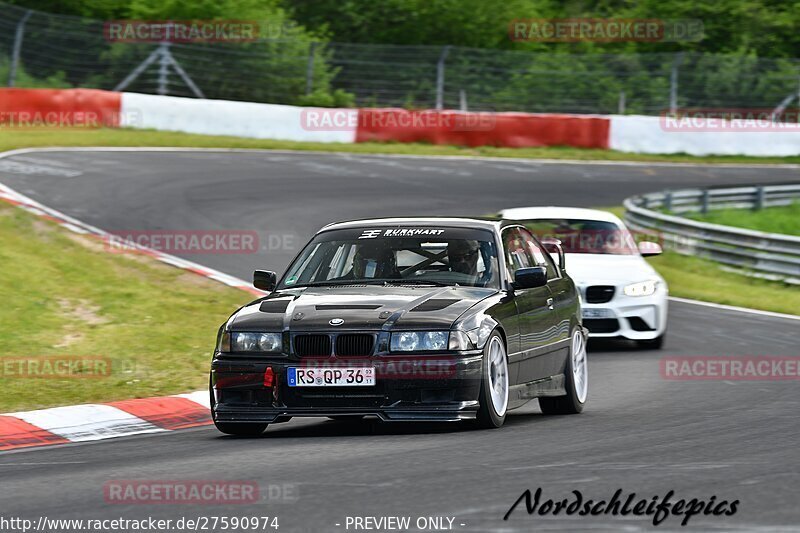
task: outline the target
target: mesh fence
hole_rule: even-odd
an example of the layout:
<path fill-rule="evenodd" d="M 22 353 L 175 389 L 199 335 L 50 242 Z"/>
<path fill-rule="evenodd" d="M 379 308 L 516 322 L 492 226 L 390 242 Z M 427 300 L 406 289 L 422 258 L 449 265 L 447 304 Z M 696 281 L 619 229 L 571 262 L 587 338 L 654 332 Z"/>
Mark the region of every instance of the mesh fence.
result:
<path fill-rule="evenodd" d="M 85 87 L 221 99 L 293 104 L 379 106 L 534 112 L 656 114 L 672 107 L 729 108 L 774 108 L 781 104 L 795 106 L 800 92 L 800 60 L 778 59 L 686 53 L 642 54 L 569 54 L 487 50 L 453 47 L 376 45 L 310 42 L 307 38 L 284 37 L 237 43 L 194 44 L 109 42 L 105 37 L 103 21 L 48 14 L 0 3 L 0 84 L 24 87 Z M 338 90 L 341 99 L 327 98 Z"/>

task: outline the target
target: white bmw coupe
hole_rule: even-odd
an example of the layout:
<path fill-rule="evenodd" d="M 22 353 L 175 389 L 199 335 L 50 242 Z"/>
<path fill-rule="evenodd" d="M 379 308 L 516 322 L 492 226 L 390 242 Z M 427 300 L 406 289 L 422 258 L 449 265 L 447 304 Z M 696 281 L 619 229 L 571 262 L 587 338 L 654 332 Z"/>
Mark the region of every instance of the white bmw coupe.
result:
<path fill-rule="evenodd" d="M 667 327 L 667 306 L 668 288 L 666 282 L 643 258 L 662 253 L 660 244 L 649 241 L 638 241 L 618 217 L 608 212 L 589 209 L 562 207 L 523 207 L 503 210 L 499 214 L 502 218 L 515 220 L 523 223 L 544 242 L 550 239 L 558 239 L 564 252 L 566 270 L 578 286 L 582 302 L 583 323 L 593 337 L 615 338 L 620 337 L 636 341 L 641 347 L 658 349 L 662 346 Z"/>

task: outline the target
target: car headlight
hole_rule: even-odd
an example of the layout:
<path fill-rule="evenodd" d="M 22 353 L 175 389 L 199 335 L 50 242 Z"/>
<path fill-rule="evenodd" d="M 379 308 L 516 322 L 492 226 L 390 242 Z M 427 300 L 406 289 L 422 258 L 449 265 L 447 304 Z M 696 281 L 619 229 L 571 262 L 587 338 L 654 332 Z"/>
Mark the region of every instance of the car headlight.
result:
<path fill-rule="evenodd" d="M 230 347 L 232 352 L 253 352 L 251 353 L 265 352 L 274 353 L 282 351 L 282 335 L 278 333 L 234 332 L 230 332 Z"/>
<path fill-rule="evenodd" d="M 391 334 L 390 351 L 394 352 L 417 351 L 439 351 L 447 349 L 449 333 L 448 331 L 411 331 L 407 332 L 396 332 Z"/>
<path fill-rule="evenodd" d="M 659 284 L 659 280 L 648 280 L 628 285 L 623 288 L 623 291 L 626 296 L 636 297 L 643 296 L 648 296 L 655 293 Z"/>

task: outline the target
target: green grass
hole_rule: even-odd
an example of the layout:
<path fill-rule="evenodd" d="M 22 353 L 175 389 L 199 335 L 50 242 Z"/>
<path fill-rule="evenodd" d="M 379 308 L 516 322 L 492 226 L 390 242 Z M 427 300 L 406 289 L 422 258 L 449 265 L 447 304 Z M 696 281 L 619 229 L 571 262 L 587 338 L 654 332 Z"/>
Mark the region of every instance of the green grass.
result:
<path fill-rule="evenodd" d="M 89 129 L 83 128 L 61 129 L 0 129 L 0 151 L 18 148 L 64 146 L 175 147 L 305 150 L 354 153 L 459 156 L 482 156 L 516 158 L 627 161 L 660 162 L 686 162 L 707 164 L 718 163 L 800 163 L 800 156 L 763 158 L 740 156 L 721 156 L 699 157 L 682 154 L 666 155 L 625 153 L 618 151 L 564 147 L 521 148 L 479 147 L 474 148 L 442 145 L 391 143 L 363 143 L 355 144 L 298 142 L 187 134 L 182 133 L 120 129 Z"/>
<path fill-rule="evenodd" d="M 100 241 L 77 235 L 17 208 L 0 203 L 0 347 L 0 363 L 13 363 L 12 367 L 0 366 L 0 413 L 54 406 L 178 393 L 201 389 L 207 386 L 207 372 L 218 326 L 240 305 L 252 298 L 248 294 L 139 255 L 107 253 Z M 31 360 L 42 362 L 44 357 L 66 358 L 72 356 L 110 358 L 111 375 L 98 377 L 44 378 L 20 377 L 17 364 Z"/>
<path fill-rule="evenodd" d="M 694 214 L 686 215 L 690 218 L 704 222 L 744 228 L 766 232 L 793 235 L 800 235 L 800 202 L 795 202 L 791 206 L 766 208 L 758 211 L 743 209 L 729 209 L 713 210 L 705 214 Z"/>
<path fill-rule="evenodd" d="M 648 258 L 648 262 L 662 275 L 669 285 L 670 295 L 675 296 L 723 304 L 797 315 L 800 310 L 800 288 L 780 282 L 764 280 L 723 270 L 715 262 L 695 257 L 681 255 L 669 250 L 660 256 Z"/>

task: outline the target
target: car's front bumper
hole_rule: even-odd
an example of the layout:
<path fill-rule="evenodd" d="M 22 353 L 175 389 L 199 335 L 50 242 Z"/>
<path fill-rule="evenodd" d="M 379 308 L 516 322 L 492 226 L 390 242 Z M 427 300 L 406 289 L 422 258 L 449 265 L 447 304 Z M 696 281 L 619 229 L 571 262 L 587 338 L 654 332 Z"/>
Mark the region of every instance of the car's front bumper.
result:
<path fill-rule="evenodd" d="M 633 340 L 650 340 L 659 337 L 666 331 L 667 323 L 667 291 L 661 287 L 657 292 L 650 296 L 642 297 L 630 297 L 617 293 L 610 302 L 594 304 L 582 302 L 583 323 L 589 330 L 590 338 L 610 338 L 621 337 Z"/>
<path fill-rule="evenodd" d="M 418 357 L 386 356 L 353 359 L 343 358 L 328 360 L 326 364 L 340 367 L 369 365 L 376 368 L 376 385 L 364 387 L 288 387 L 287 368 L 321 364 L 318 358 L 309 364 L 302 358 L 272 358 L 262 361 L 214 358 L 211 372 L 212 415 L 215 421 L 229 423 L 272 423 L 288 417 L 355 416 L 375 416 L 385 421 L 452 421 L 476 418 L 482 372 L 482 352 L 476 351 L 465 354 Z M 267 387 L 264 382 L 264 375 L 268 367 L 272 369 L 272 385 Z"/>

